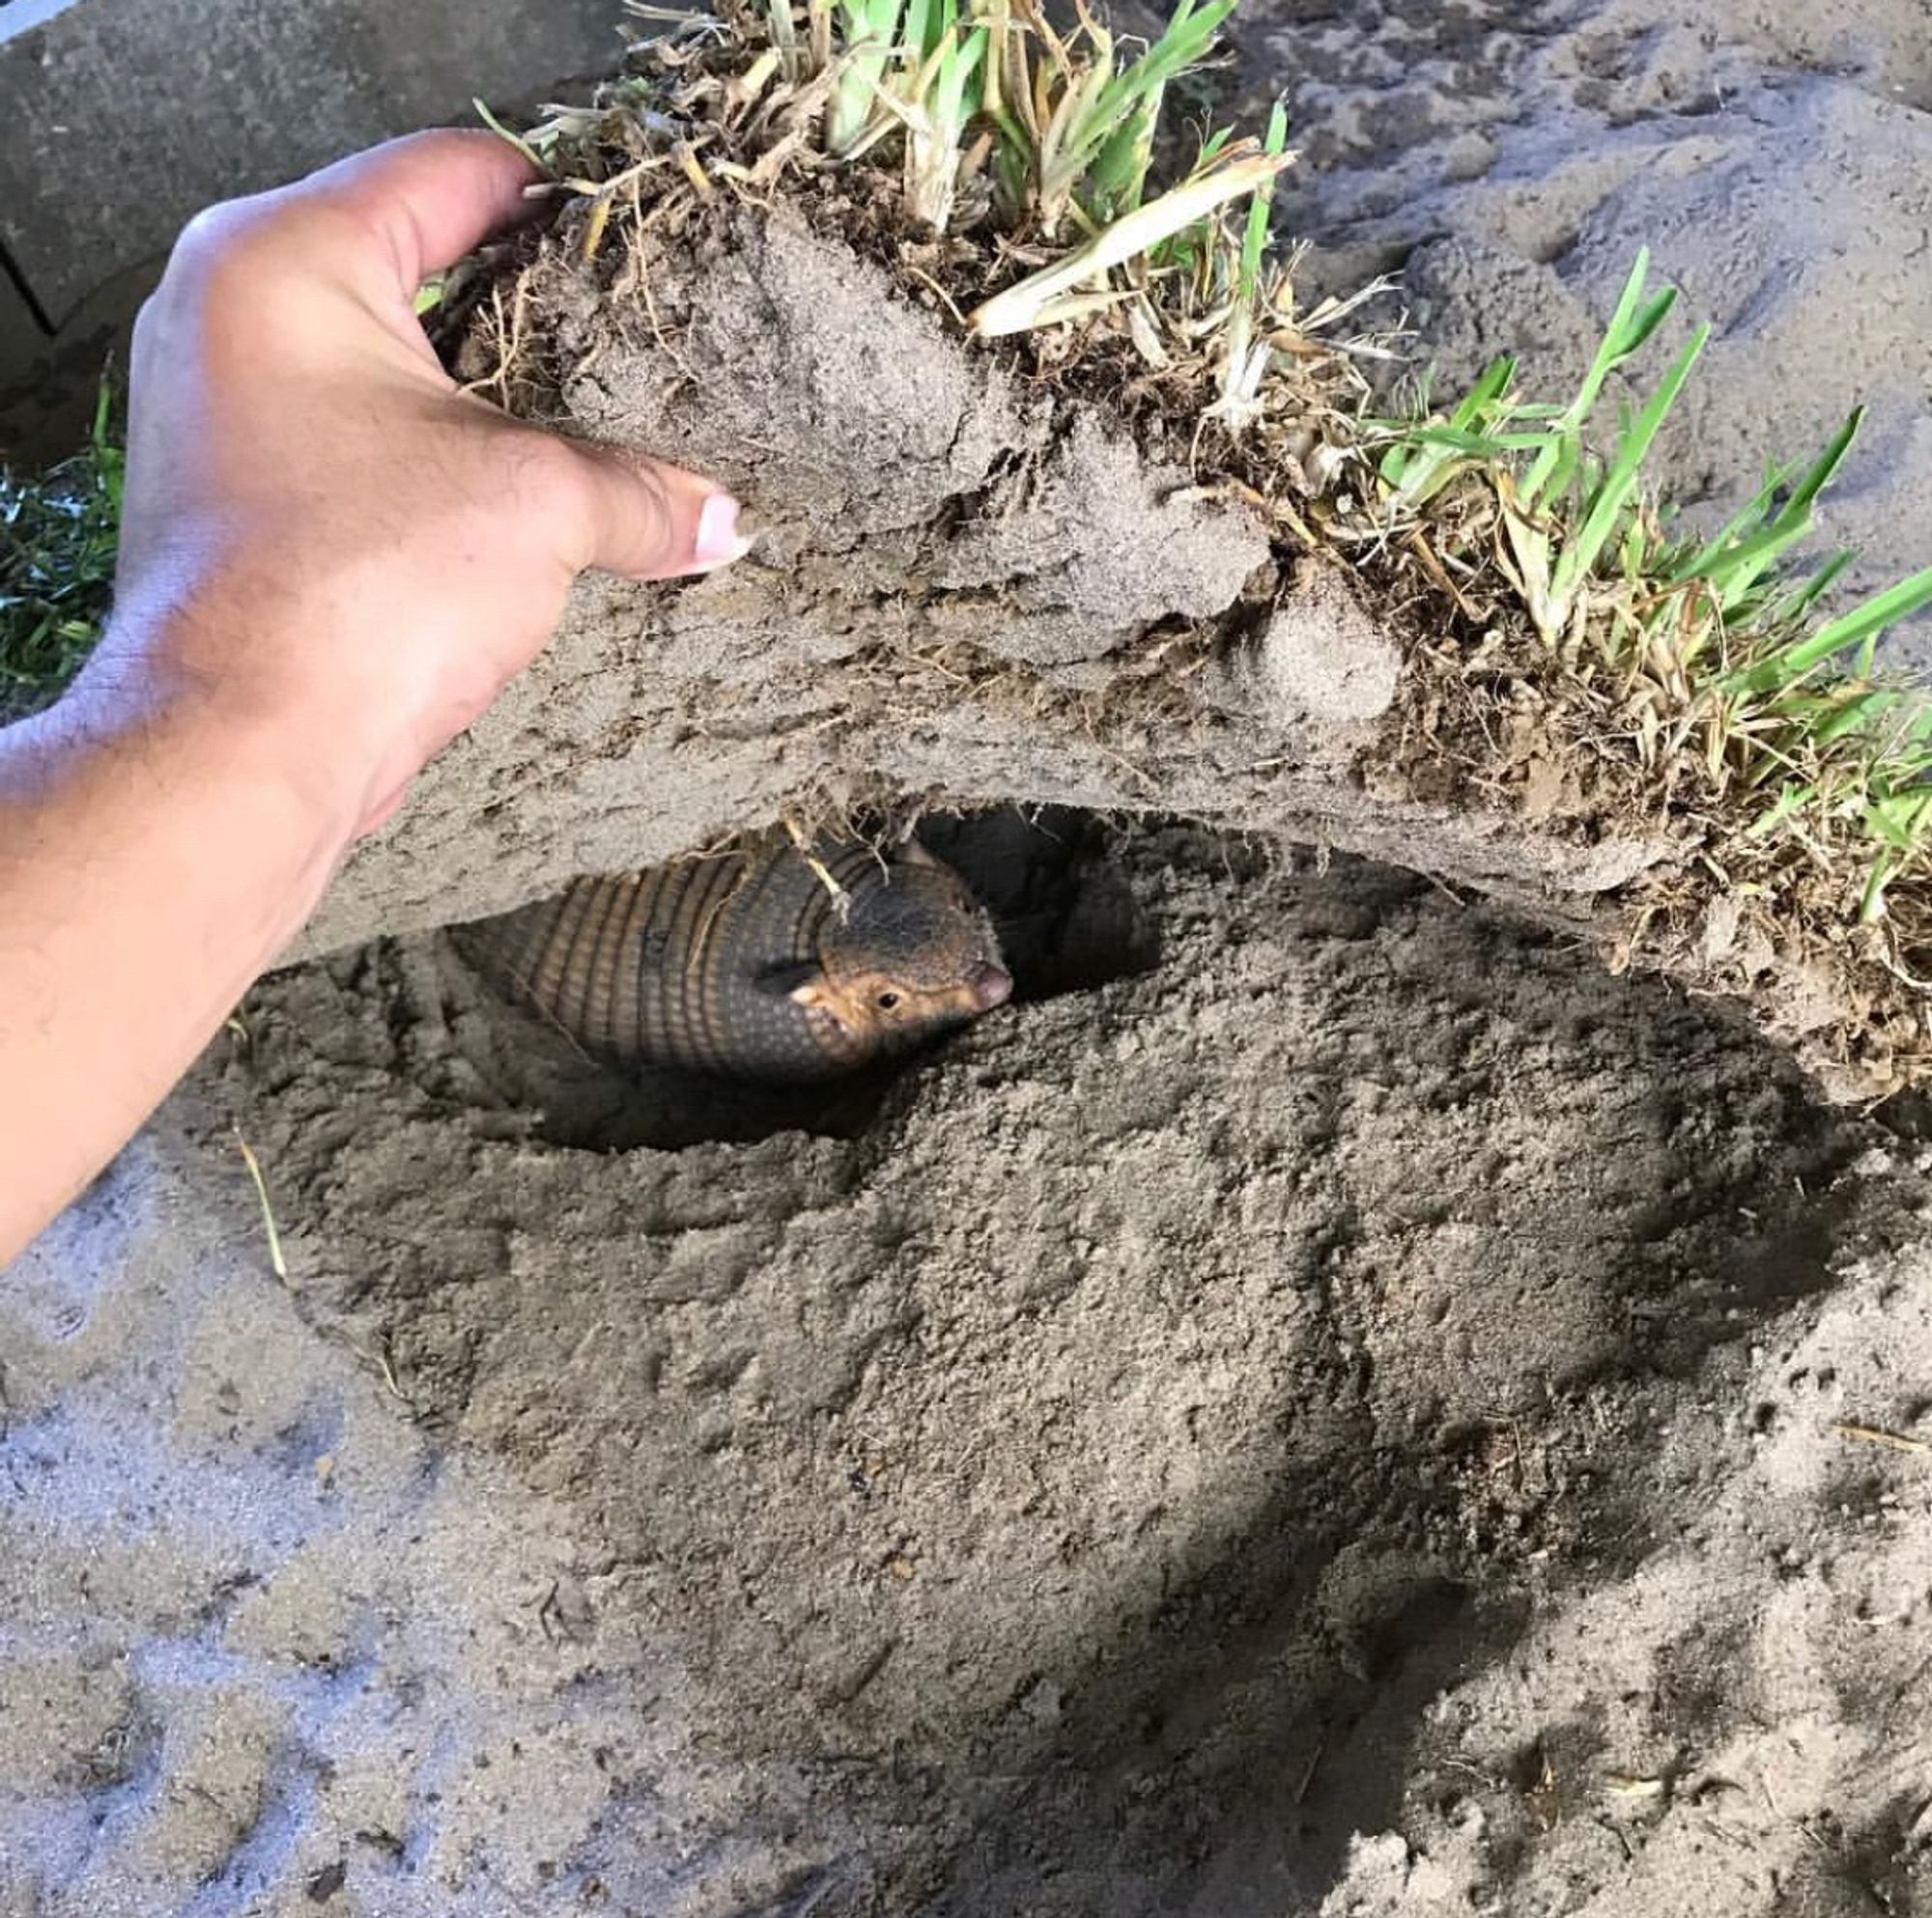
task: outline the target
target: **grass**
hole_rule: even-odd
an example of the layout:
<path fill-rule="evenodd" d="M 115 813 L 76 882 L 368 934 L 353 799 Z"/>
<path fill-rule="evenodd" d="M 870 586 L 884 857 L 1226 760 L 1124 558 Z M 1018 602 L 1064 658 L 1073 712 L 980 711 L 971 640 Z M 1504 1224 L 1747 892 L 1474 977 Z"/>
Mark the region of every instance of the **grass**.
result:
<path fill-rule="evenodd" d="M 1741 512 L 1710 537 L 1686 537 L 1643 486 L 1643 465 L 1706 341 L 1700 326 L 1601 456 L 1589 433 L 1606 382 L 1654 338 L 1676 296 L 1648 288 L 1648 260 L 1640 255 L 1578 393 L 1561 409 L 1521 400 L 1510 360 L 1497 359 L 1446 416 L 1385 425 L 1387 443 L 1377 465 L 1381 524 L 1421 536 L 1444 569 L 1472 578 L 1498 573 L 1555 666 L 1611 701 L 1627 748 L 1641 767 L 1661 770 L 1687 760 L 1702 773 L 1703 802 L 1721 810 L 1722 835 L 1792 847 L 1830 872 L 1857 862 L 1857 917 L 1867 925 L 1885 917 L 1889 888 L 1903 872 L 1924 874 L 1932 845 L 1932 705 L 1921 689 L 1878 676 L 1877 644 L 1890 628 L 1932 603 L 1932 571 L 1924 571 L 1829 617 L 1820 608 L 1851 555 L 1841 553 L 1807 569 L 1797 558 L 1814 531 L 1814 505 L 1848 455 L 1861 420 L 1855 412 L 1808 467 L 1774 467 Z"/>
<path fill-rule="evenodd" d="M 618 83 L 591 109 L 559 109 L 523 135 L 497 128 L 549 171 L 556 188 L 592 201 L 585 246 L 596 252 L 614 208 L 668 182 L 701 197 L 720 180 L 756 197 L 783 173 L 819 165 L 896 167 L 901 228 L 986 247 L 989 262 L 1037 265 L 987 297 L 976 297 L 969 324 L 982 338 L 1035 332 L 1112 310 L 1160 366 L 1186 360 L 1232 323 L 1248 345 L 1226 363 L 1224 401 L 1237 412 L 1277 350 L 1300 343 L 1287 273 L 1264 258 L 1268 208 L 1276 176 L 1294 161 L 1281 115 L 1263 140 L 1205 135 L 1184 177 L 1162 191 L 1149 190 L 1155 142 L 1169 90 L 1202 68 L 1236 0 L 1180 0 L 1160 37 L 1131 56 L 1083 5 L 1071 31 L 1058 32 L 1036 0 L 767 0 L 755 9 L 728 0 L 718 18 L 692 22 L 649 46 L 654 70 Z"/>
<path fill-rule="evenodd" d="M 102 386 L 86 448 L 42 476 L 21 476 L 0 467 L 0 715 L 19 716 L 50 702 L 71 679 L 99 637 L 111 599 L 124 479 L 124 457 L 113 428 L 112 395 Z"/>
<path fill-rule="evenodd" d="M 1180 0 L 1161 36 L 1134 60 L 1120 59 L 1113 37 L 1083 6 L 1074 31 L 1062 36 L 1033 0 L 808 0 L 803 34 L 789 0 L 769 0 L 764 22 L 780 70 L 793 85 L 825 80 L 819 139 L 830 157 L 851 162 L 893 135 L 901 136 L 907 217 L 913 224 L 949 232 L 964 187 L 984 177 L 1003 225 L 1032 227 L 1049 242 L 1070 228 L 1090 239 L 1118 219 L 1140 212 L 1166 87 L 1202 64 L 1236 0 Z M 807 111 L 819 112 L 819 99 L 806 92 Z"/>

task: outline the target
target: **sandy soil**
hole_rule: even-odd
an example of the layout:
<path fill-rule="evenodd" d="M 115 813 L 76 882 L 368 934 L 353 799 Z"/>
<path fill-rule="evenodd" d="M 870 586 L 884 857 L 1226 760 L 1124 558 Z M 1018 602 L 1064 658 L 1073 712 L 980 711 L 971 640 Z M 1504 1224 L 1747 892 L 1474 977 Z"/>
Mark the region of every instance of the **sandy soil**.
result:
<path fill-rule="evenodd" d="M 1025 999 L 894 1086 L 805 1111 L 616 1087 L 485 1000 L 435 934 L 335 956 L 270 980 L 151 1131 L 0 1286 L 0 1914 L 173 1913 L 1087 1914 L 1899 1913 L 1932 1907 L 1932 1284 L 1920 1155 L 1907 1126 L 1826 1110 L 1784 1058 L 1733 1021 L 1426 882 L 1179 830 L 1104 836 L 1056 818 L 966 841 L 1011 937 Z M 1548 11 L 1290 5 L 1244 27 L 1241 84 L 1291 86 L 1314 169 L 1290 211 L 1328 273 L 1411 261 L 1430 330 L 1461 363 L 1505 345 L 1570 366 L 1640 240 L 1723 326 L 1681 467 L 1695 489 L 1818 437 L 1851 396 L 1873 404 L 1864 483 L 1839 520 L 1892 570 L 1924 561 L 1925 219 L 1932 75 L 1915 5 L 1747 7 L 1690 26 L 1644 0 Z M 277 1281 L 236 1129 L 267 1167 L 289 1266 Z"/>
<path fill-rule="evenodd" d="M 1715 335 L 1665 436 L 1677 497 L 1717 507 L 1753 486 L 1766 462 L 1815 452 L 1856 404 L 1869 409 L 1858 456 L 1833 492 L 1827 533 L 1865 556 L 1859 578 L 1879 584 L 1932 562 L 1932 435 L 1924 406 L 1932 375 L 1932 282 L 1924 256 L 1932 218 L 1932 42 L 1912 0 L 1752 0 L 1687 8 L 1660 0 L 1574 0 L 1526 8 L 1505 0 L 1366 0 L 1359 7 L 1292 0 L 1237 15 L 1238 97 L 1251 111 L 1283 91 L 1308 168 L 1284 182 L 1284 222 L 1312 245 L 1310 283 L 1351 289 L 1378 271 L 1401 271 L 1411 316 L 1448 381 L 1466 380 L 1498 351 L 1517 353 L 1530 381 L 1566 398 L 1639 246 L 1685 295 L 1666 337 L 1680 342 L 1705 319 Z M 1932 643 L 1922 623 L 1909 647 L 1915 658 Z"/>

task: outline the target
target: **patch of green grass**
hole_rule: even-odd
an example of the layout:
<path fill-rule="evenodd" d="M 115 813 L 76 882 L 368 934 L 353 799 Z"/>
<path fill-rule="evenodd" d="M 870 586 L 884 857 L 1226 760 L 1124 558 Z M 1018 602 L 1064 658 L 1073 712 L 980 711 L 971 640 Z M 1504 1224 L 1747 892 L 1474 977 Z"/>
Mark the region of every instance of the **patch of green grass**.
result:
<path fill-rule="evenodd" d="M 653 44 L 656 71 L 616 83 L 593 109 L 557 109 L 523 135 L 489 123 L 546 168 L 559 186 L 595 202 L 586 244 L 601 243 L 609 208 L 646 175 L 673 164 L 701 195 L 716 177 L 753 187 L 769 183 L 775 155 L 791 164 L 899 163 L 906 228 L 947 236 L 1000 237 L 1014 259 L 1048 263 L 977 306 L 971 324 L 985 337 L 1029 331 L 1131 301 L 1149 338 L 1167 309 L 1147 296 L 1151 278 L 1207 261 L 1214 302 L 1266 330 L 1277 323 L 1263 297 L 1280 289 L 1282 275 L 1264 270 L 1253 217 L 1238 231 L 1223 227 L 1220 211 L 1243 199 L 1260 208 L 1263 236 L 1273 179 L 1293 160 L 1278 125 L 1265 141 L 1210 135 L 1184 180 L 1150 195 L 1149 171 L 1166 92 L 1205 64 L 1236 0 L 1180 0 L 1160 36 L 1131 57 L 1084 5 L 1063 34 L 1036 0 L 723 0 L 718 19 L 695 19 Z M 1189 294 L 1189 330 L 1163 349 L 1184 348 L 1201 330 L 1201 290 Z"/>
<path fill-rule="evenodd" d="M 1083 6 L 1068 32 L 1056 31 L 1037 0 L 805 0 L 803 23 L 790 0 L 769 0 L 763 17 L 724 16 L 742 32 L 762 32 L 780 57 L 775 67 L 818 125 L 818 142 L 833 158 L 850 162 L 890 137 L 902 134 L 907 213 L 916 224 L 951 231 L 961 186 L 983 175 L 990 177 L 992 208 L 1007 230 L 1025 227 L 1053 241 L 1068 224 L 1089 240 L 1110 222 L 1142 209 L 1153 140 L 1167 86 L 1202 66 L 1236 0 L 1180 0 L 1160 36 L 1136 58 L 1121 58 L 1114 36 Z"/>
<path fill-rule="evenodd" d="M 1794 562 L 1814 529 L 1814 503 L 1845 460 L 1861 422 L 1856 412 L 1805 469 L 1776 467 L 1731 522 L 1707 539 L 1685 538 L 1643 484 L 1643 465 L 1705 342 L 1700 326 L 1640 408 L 1624 413 L 1608 455 L 1596 452 L 1589 433 L 1605 382 L 1654 337 L 1676 295 L 1648 288 L 1648 257 L 1640 254 L 1578 393 L 1562 408 L 1521 400 L 1509 359 L 1493 361 L 1461 402 L 1441 416 L 1386 426 L 1377 469 L 1381 526 L 1419 535 L 1446 567 L 1474 578 L 1492 567 L 1505 581 L 1555 663 L 1610 691 L 1630 752 L 1646 766 L 1691 755 L 1731 832 L 1752 841 L 1787 840 L 1823 865 L 1857 860 L 1859 917 L 1878 921 L 1897 877 L 1932 866 L 1932 701 L 1921 687 L 1879 678 L 1876 646 L 1886 631 L 1932 603 L 1932 569 L 1827 618 L 1818 609 L 1850 557 L 1841 553 L 1806 571 Z"/>
<path fill-rule="evenodd" d="M 102 386 L 86 448 L 43 475 L 22 477 L 0 467 L 0 717 L 18 716 L 49 703 L 71 679 L 97 641 L 106 619 L 114 578 L 126 462 L 112 426 L 112 395 Z"/>

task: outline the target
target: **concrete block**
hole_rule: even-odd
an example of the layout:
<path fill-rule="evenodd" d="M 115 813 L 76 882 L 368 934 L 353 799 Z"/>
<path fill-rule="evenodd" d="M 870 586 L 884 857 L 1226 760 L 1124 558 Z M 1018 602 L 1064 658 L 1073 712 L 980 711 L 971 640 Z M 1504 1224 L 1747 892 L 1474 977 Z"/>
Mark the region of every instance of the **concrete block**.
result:
<path fill-rule="evenodd" d="M 0 278 L 0 462 L 23 470 L 50 465 L 81 445 L 92 419 L 102 377 L 107 374 L 125 390 L 128 339 L 135 313 L 151 289 L 158 268 L 157 260 L 118 274 L 93 292 L 71 312 L 57 335 L 43 334 L 22 302 L 10 313 L 7 282 Z"/>
<path fill-rule="evenodd" d="M 0 390 L 34 365 L 43 354 L 47 341 L 37 316 L 5 268 L 4 263 L 0 263 Z"/>
<path fill-rule="evenodd" d="M 511 106 L 537 102 L 554 84 L 610 71 L 621 51 L 619 0 L 77 0 L 48 13 L 45 0 L 23 0 L 41 16 L 23 30 L 0 27 L 0 237 L 40 304 L 59 325 L 89 292 L 120 271 L 164 252 L 185 221 L 207 203 L 279 183 L 355 149 L 417 127 L 469 120 L 472 96 Z"/>

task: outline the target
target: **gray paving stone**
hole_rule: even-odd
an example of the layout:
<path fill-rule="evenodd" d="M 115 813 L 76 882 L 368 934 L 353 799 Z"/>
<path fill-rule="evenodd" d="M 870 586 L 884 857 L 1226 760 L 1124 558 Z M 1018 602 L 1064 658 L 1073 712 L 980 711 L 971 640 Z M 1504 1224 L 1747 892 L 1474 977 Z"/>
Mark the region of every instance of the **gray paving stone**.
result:
<path fill-rule="evenodd" d="M 8 367 L 31 363 L 43 351 L 45 339 L 37 318 L 5 270 L 0 268 L 0 381 L 4 381 Z"/>
<path fill-rule="evenodd" d="M 619 0 L 76 0 L 47 15 L 45 0 L 13 0 L 0 13 L 0 240 L 56 324 L 113 274 L 164 252 L 184 221 L 210 201 L 281 183 L 354 149 L 415 127 L 469 119 L 472 95 L 497 103 L 533 103 L 559 80 L 608 71 L 618 55 Z M 44 16 L 20 31 L 5 24 L 15 5 Z"/>
<path fill-rule="evenodd" d="M 151 289 L 160 264 L 157 259 L 118 274 L 91 294 L 71 312 L 56 336 L 43 335 L 23 307 L 9 312 L 4 282 L 0 282 L 0 462 L 26 471 L 51 465 L 74 451 L 85 438 L 104 374 L 124 384 L 127 344 L 134 314 Z"/>

